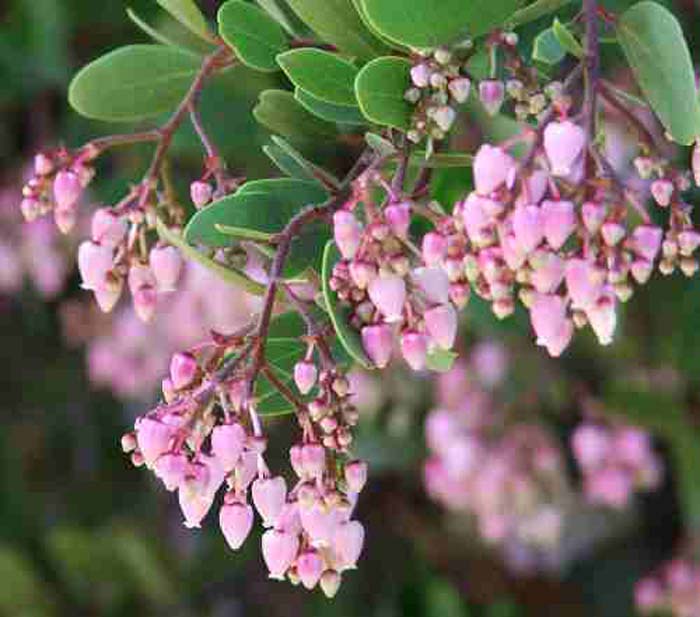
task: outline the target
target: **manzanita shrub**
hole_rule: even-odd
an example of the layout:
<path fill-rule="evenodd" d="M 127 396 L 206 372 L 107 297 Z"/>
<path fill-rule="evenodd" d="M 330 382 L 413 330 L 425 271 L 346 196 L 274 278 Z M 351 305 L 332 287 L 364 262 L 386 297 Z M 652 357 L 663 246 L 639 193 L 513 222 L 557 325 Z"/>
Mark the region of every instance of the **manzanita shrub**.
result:
<path fill-rule="evenodd" d="M 263 525 L 262 554 L 271 576 L 335 595 L 344 572 L 355 567 L 363 548 L 364 528 L 352 515 L 367 478 L 367 464 L 353 456 L 353 429 L 361 418 L 351 398 L 349 368 L 382 369 L 395 360 L 419 372 L 452 370 L 460 313 L 474 295 L 490 304 L 495 319 L 507 319 L 521 303 L 529 312 L 535 342 L 555 358 L 565 353 L 577 329 L 590 327 L 602 346 L 614 340 L 619 307 L 656 273 L 695 275 L 700 238 L 686 194 L 700 179 L 700 108 L 692 60 L 678 21 L 662 4 L 643 0 L 616 14 L 595 1 L 539 0 L 524 6 L 518 0 L 293 0 L 225 1 L 211 24 L 192 0 L 158 1 L 190 34 L 176 39 L 128 13 L 156 42 L 118 48 L 85 66 L 73 79 L 67 96 L 73 108 L 87 118 L 138 125 L 133 131 L 98 137 L 79 147 L 48 149 L 35 155 L 33 176 L 24 187 L 20 210 L 29 222 L 49 214 L 64 234 L 75 228 L 81 202 L 103 156 L 116 147 L 151 143 L 152 162 L 113 205 L 97 209 L 76 254 L 83 286 L 106 313 L 128 294 L 137 317 L 149 323 L 167 294 L 177 293 L 184 261 L 196 262 L 252 306 L 249 323 L 234 331 L 211 330 L 210 337 L 173 355 L 160 400 L 121 440 L 134 465 L 148 467 L 178 498 L 187 527 L 198 527 L 216 501 L 222 534 L 233 551 L 247 540 L 257 511 Z M 501 483 L 515 482 L 549 495 L 523 534 L 549 543 L 559 521 L 557 504 L 569 494 L 555 446 L 534 426 L 495 436 L 472 414 L 467 425 L 447 402 L 428 417 L 428 492 L 449 506 L 475 512 L 483 535 L 495 541 L 507 536 L 522 502 L 504 506 L 489 499 Z M 275 178 L 245 179 L 231 174 L 207 130 L 217 120 L 200 113 L 200 98 L 217 75 L 240 65 L 277 75 L 280 88 L 262 91 L 252 116 L 273 133 L 264 151 L 282 174 Z M 629 427 L 601 422 L 579 426 L 571 440 L 590 500 L 621 508 L 634 490 L 656 485 L 660 468 L 645 434 Z M 169 159 L 175 134 L 189 122 L 202 144 L 202 174 L 187 180 L 190 194 L 180 194 Z M 265 418 L 284 415 L 295 418 L 300 434 L 288 451 L 294 479 L 268 467 Z M 306 158 L 293 143 L 321 143 L 351 152 L 355 162 L 346 169 Z M 448 474 L 465 445 L 504 459 L 501 477 L 481 477 L 477 458 Z M 602 41 L 625 58 L 637 83 L 624 88 L 601 67 Z M 469 192 L 435 198 L 435 178 L 446 168 L 474 180 Z M 667 590 L 653 580 L 639 584 L 638 601 L 643 607 L 661 606 L 680 584 L 671 574 Z M 630 167 L 611 156 L 611 122 L 633 134 Z M 480 135 L 474 151 L 460 149 L 467 131 Z M 449 374 L 460 383 L 459 363 Z"/>

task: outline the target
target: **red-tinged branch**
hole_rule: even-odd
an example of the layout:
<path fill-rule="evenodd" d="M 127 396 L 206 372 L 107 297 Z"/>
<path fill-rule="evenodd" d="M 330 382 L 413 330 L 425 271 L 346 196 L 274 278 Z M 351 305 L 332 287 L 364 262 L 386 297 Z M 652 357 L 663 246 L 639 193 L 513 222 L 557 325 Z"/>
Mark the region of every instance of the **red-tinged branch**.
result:
<path fill-rule="evenodd" d="M 583 14 L 585 26 L 585 45 L 584 49 L 585 77 L 585 94 L 582 112 L 584 126 L 590 144 L 595 140 L 597 97 L 599 85 L 600 65 L 599 38 L 599 18 L 597 0 L 583 0 Z"/>

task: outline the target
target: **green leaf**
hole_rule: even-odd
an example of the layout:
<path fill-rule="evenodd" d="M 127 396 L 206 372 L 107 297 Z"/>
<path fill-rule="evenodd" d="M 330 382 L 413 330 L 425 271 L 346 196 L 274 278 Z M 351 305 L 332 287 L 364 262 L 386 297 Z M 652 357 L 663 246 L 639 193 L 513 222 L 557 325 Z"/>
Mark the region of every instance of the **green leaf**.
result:
<path fill-rule="evenodd" d="M 243 228 L 217 223 L 215 225 L 215 229 L 222 234 L 240 241 L 269 242 L 274 238 L 273 234 L 261 232 L 254 230 Z"/>
<path fill-rule="evenodd" d="M 128 18 L 145 33 L 152 38 L 158 43 L 169 46 L 175 47 L 192 53 L 197 55 L 201 55 L 207 52 L 207 47 L 201 43 L 201 39 L 196 39 L 198 44 L 194 47 L 187 44 L 184 40 L 180 40 L 171 34 L 163 31 L 152 26 L 144 20 L 131 8 L 127 8 L 126 11 Z"/>
<path fill-rule="evenodd" d="M 364 0 L 352 0 L 352 4 L 357 12 L 366 28 L 379 40 L 390 48 L 394 49 L 398 49 L 406 51 L 410 51 L 409 48 L 387 38 L 379 31 L 376 28 L 369 18 L 364 5 Z"/>
<path fill-rule="evenodd" d="M 544 16 L 557 11 L 571 2 L 571 0 L 537 0 L 531 4 L 516 11 L 507 22 L 508 28 L 514 28 L 536 20 Z"/>
<path fill-rule="evenodd" d="M 275 59 L 277 55 L 288 47 L 287 37 L 281 26 L 264 11 L 256 6 L 241 0 L 230 0 L 221 6 L 217 16 L 219 27 L 219 32 L 224 41 L 235 50 L 238 56 L 243 63 L 251 68 L 263 71 L 277 71 L 278 67 Z"/>
<path fill-rule="evenodd" d="M 361 0 L 367 17 L 373 26 L 387 38 L 398 43 L 417 48 L 433 48 L 453 41 L 461 37 L 482 35 L 503 24 L 518 7 L 518 0 L 491 0 L 484 2 L 457 0 Z"/>
<path fill-rule="evenodd" d="M 681 28 L 677 20 L 666 8 L 652 1 L 646 0 L 636 4 L 622 14 L 617 23 L 618 39 L 643 93 L 665 128 L 677 142 L 687 145 L 700 135 L 700 106 L 695 84 L 692 60 Z"/>
<path fill-rule="evenodd" d="M 473 155 L 466 153 L 453 152 L 439 153 L 434 153 L 426 160 L 424 151 L 416 151 L 410 156 L 409 163 L 413 166 L 425 167 L 434 169 L 449 168 L 460 168 L 471 167 L 473 162 Z"/>
<path fill-rule="evenodd" d="M 460 356 L 456 352 L 440 349 L 435 349 L 428 354 L 426 358 L 426 368 L 429 370 L 442 373 L 443 372 L 448 372 L 453 367 L 454 361 Z"/>
<path fill-rule="evenodd" d="M 294 364 L 304 356 L 305 347 L 298 339 L 286 338 L 269 338 L 266 344 L 265 351 L 266 360 L 272 371 L 278 379 L 294 391 L 293 374 Z M 283 396 L 267 378 L 260 376 L 256 382 L 255 395 L 257 399 L 256 409 L 261 416 L 276 416 L 289 414 L 294 411 L 292 404 Z"/>
<path fill-rule="evenodd" d="M 257 0 L 257 2 L 266 12 L 271 17 L 278 23 L 293 37 L 302 37 L 308 34 L 305 26 L 289 8 L 283 0 Z"/>
<path fill-rule="evenodd" d="M 161 219 L 157 219 L 156 224 L 157 230 L 159 235 L 163 240 L 179 249 L 185 258 L 196 262 L 215 273 L 219 278 L 243 289 L 249 293 L 255 295 L 260 296 L 264 294 L 266 289 L 265 286 L 251 279 L 243 272 L 237 269 L 225 266 L 209 258 L 194 247 L 187 243 L 184 238 L 170 229 L 163 223 Z"/>
<path fill-rule="evenodd" d="M 326 42 L 333 44 L 341 50 L 353 56 L 366 60 L 388 52 L 388 48 L 367 30 L 353 5 L 351 0 L 288 0 L 288 3 L 298 16 L 307 24 Z"/>
<path fill-rule="evenodd" d="M 317 181 L 306 159 L 280 138 L 277 138 L 285 144 L 284 146 L 276 142 L 270 145 L 263 146 L 263 151 L 282 172 L 293 178 L 311 181 Z M 275 141 L 276 135 L 271 138 Z M 300 155 L 297 158 L 296 154 Z"/>
<path fill-rule="evenodd" d="M 89 64 L 79 71 L 70 84 L 68 95 L 69 102 L 77 112 L 87 117 L 100 120 L 132 122 L 154 117 L 174 109 L 186 94 L 200 66 L 200 61 L 190 53 L 175 48 L 158 45 L 131 45 L 114 50 Z"/>
<path fill-rule="evenodd" d="M 203 39 L 209 41 L 213 40 L 205 18 L 193 0 L 157 0 L 158 4 L 174 17 L 178 21 L 189 30 Z"/>
<path fill-rule="evenodd" d="M 360 336 L 350 325 L 348 321 L 348 310 L 340 305 L 336 295 L 330 288 L 330 280 L 334 266 L 340 260 L 340 255 L 333 240 L 326 243 L 323 255 L 322 276 L 322 288 L 324 300 L 336 334 L 340 342 L 351 358 L 367 369 L 374 367 L 365 353 Z"/>
<path fill-rule="evenodd" d="M 294 93 L 295 99 L 306 109 L 311 113 L 326 121 L 344 125 L 358 125 L 367 124 L 366 120 L 357 107 L 351 107 L 343 105 L 336 105 L 319 99 L 304 90 L 297 87 Z"/>
<path fill-rule="evenodd" d="M 532 53 L 532 59 L 550 65 L 555 65 L 562 61 L 566 55 L 566 51 L 561 44 L 554 32 L 553 28 L 549 27 L 538 34 L 534 41 Z"/>
<path fill-rule="evenodd" d="M 277 62 L 294 85 L 304 90 L 316 98 L 331 104 L 355 107 L 357 103 L 354 90 L 354 81 L 358 71 L 354 65 L 332 53 L 314 48 L 288 50 L 277 56 Z"/>
<path fill-rule="evenodd" d="M 368 145 L 379 154 L 384 157 L 390 156 L 396 153 L 397 151 L 396 147 L 389 141 L 380 136 L 375 133 L 367 132 L 365 135 L 365 140 Z"/>
<path fill-rule="evenodd" d="M 583 58 L 584 54 L 583 48 L 579 42 L 570 30 L 556 18 L 554 18 L 552 26 L 553 32 L 561 46 L 570 54 L 579 59 Z"/>
<path fill-rule="evenodd" d="M 267 90 L 261 93 L 259 101 L 253 111 L 254 116 L 258 122 L 274 132 L 289 138 L 295 138 L 307 141 L 313 141 L 317 139 L 334 139 L 337 135 L 337 131 L 334 125 L 324 121 L 307 111 L 294 97 L 292 93 L 281 90 Z"/>
<path fill-rule="evenodd" d="M 392 57 L 382 57 L 374 60 L 365 65 L 358 74 L 355 83 L 355 92 L 361 111 L 369 120 L 378 124 L 390 126 L 406 131 L 410 126 L 411 116 L 414 108 L 404 99 L 405 93 L 410 84 L 410 75 L 411 63 L 404 58 Z"/>

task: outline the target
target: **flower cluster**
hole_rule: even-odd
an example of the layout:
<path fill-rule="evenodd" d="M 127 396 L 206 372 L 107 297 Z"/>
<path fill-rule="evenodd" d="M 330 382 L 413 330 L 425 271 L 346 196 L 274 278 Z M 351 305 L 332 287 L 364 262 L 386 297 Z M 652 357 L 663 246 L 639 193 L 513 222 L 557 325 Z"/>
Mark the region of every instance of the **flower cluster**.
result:
<path fill-rule="evenodd" d="M 643 615 L 669 615 L 675 617 L 694 617 L 700 613 L 700 566 L 684 559 L 678 558 L 664 565 L 661 572 L 643 579 L 636 584 L 635 591 L 635 602 L 637 610 Z"/>
<path fill-rule="evenodd" d="M 661 481 L 663 468 L 659 457 L 655 454 L 649 433 L 632 426 L 599 424 L 587 421 L 577 427 L 571 435 L 571 448 L 582 475 L 584 495 L 589 502 L 618 509 L 625 508 L 635 491 L 648 491 L 658 487 Z"/>

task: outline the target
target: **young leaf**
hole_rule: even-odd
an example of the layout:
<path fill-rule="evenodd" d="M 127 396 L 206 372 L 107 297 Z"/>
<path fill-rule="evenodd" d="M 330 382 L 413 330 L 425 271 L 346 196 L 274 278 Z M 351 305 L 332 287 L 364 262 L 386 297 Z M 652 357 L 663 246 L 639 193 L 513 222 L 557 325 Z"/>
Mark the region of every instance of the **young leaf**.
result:
<path fill-rule="evenodd" d="M 355 83 L 355 92 L 361 111 L 370 121 L 404 130 L 409 129 L 412 111 L 411 105 L 405 100 L 404 95 L 410 84 L 410 62 L 404 58 L 392 57 L 382 57 L 374 60 L 364 66 L 358 74 Z"/>
<path fill-rule="evenodd" d="M 461 37 L 482 35 L 503 24 L 518 7 L 518 0 L 491 0 L 484 2 L 461 0 L 442 0 L 438 2 L 434 0 L 361 0 L 367 17 L 373 26 L 387 38 L 398 43 L 417 48 L 433 48 L 453 41 Z"/>
<path fill-rule="evenodd" d="M 357 107 L 351 107 L 343 105 L 336 105 L 319 99 L 297 86 L 294 93 L 295 99 L 306 109 L 311 113 L 324 120 L 340 124 L 349 125 L 359 125 L 366 124 L 366 120 Z"/>
<path fill-rule="evenodd" d="M 348 324 L 348 311 L 340 305 L 335 294 L 330 288 L 330 280 L 334 266 L 341 258 L 333 240 L 327 242 L 323 253 L 322 278 L 322 287 L 324 300 L 336 334 L 343 347 L 353 359 L 365 368 L 372 368 L 372 364 L 365 353 L 359 334 Z"/>
<path fill-rule="evenodd" d="M 208 258 L 194 247 L 187 243 L 183 237 L 171 230 L 158 218 L 156 224 L 157 230 L 159 235 L 163 240 L 179 249 L 185 258 L 196 262 L 215 273 L 223 280 L 231 283 L 243 289 L 249 293 L 260 296 L 264 294 L 266 288 L 259 283 L 248 278 L 245 273 L 234 268 L 225 266 Z"/>
<path fill-rule="evenodd" d="M 700 105 L 696 88 L 692 60 L 679 23 L 667 9 L 655 2 L 645 0 L 636 4 L 622 14 L 617 23 L 618 39 L 642 91 L 664 127 L 679 144 L 689 145 L 700 135 Z"/>
<path fill-rule="evenodd" d="M 390 51 L 387 47 L 366 29 L 361 19 L 355 10 L 351 0 L 288 0 L 288 3 L 297 15 L 317 33 L 323 40 L 336 46 L 341 50 L 351 55 L 366 60 Z"/>
<path fill-rule="evenodd" d="M 558 41 L 565 50 L 570 54 L 579 59 L 584 56 L 584 50 L 579 42 L 570 30 L 555 17 L 552 26 L 552 30 Z"/>
<path fill-rule="evenodd" d="M 335 139 L 337 131 L 334 125 L 324 121 L 309 112 L 299 103 L 295 99 L 292 93 L 281 90 L 267 90 L 261 93 L 258 105 L 253 109 L 253 114 L 257 121 L 269 129 L 286 137 L 312 141 L 316 139 Z"/>
<path fill-rule="evenodd" d="M 426 369 L 436 372 L 448 372 L 452 367 L 455 361 L 460 355 L 452 351 L 440 349 L 435 349 L 426 356 Z"/>
<path fill-rule="evenodd" d="M 571 2 L 571 0 L 536 0 L 536 1 L 516 11 L 507 22 L 507 27 L 511 29 L 536 20 L 544 16 L 554 12 L 565 6 Z"/>
<path fill-rule="evenodd" d="M 269 16 L 266 12 L 254 5 L 240 0 L 229 0 L 222 5 L 217 16 L 219 27 L 219 32 L 224 41 L 236 51 L 239 58 L 246 65 L 254 69 L 264 71 L 277 71 L 278 67 L 275 59 L 278 54 L 286 49 L 288 45 L 287 37 L 280 25 Z"/>
<path fill-rule="evenodd" d="M 188 52 L 160 45 L 132 45 L 117 49 L 97 59 L 80 70 L 70 84 L 68 95 L 71 106 L 79 113 L 87 117 L 100 120 L 132 122 L 154 117 L 174 109 L 186 93 L 200 67 L 200 60 Z"/>
<path fill-rule="evenodd" d="M 352 64 L 329 52 L 311 48 L 291 50 L 278 55 L 276 61 L 294 85 L 304 90 L 316 98 L 335 105 L 355 107 L 357 103 L 354 91 L 354 81 L 358 71 Z"/>
<path fill-rule="evenodd" d="M 394 155 L 397 151 L 396 147 L 391 142 L 376 134 L 368 131 L 365 135 L 365 140 L 368 145 L 379 154 L 384 157 Z"/>
<path fill-rule="evenodd" d="M 285 141 L 277 136 L 273 136 L 272 139 L 274 143 L 263 146 L 263 151 L 280 170 L 287 175 L 293 178 L 315 182 L 319 183 L 313 173 L 313 165 L 308 161 Z M 278 143 L 278 140 L 283 143 Z"/>
<path fill-rule="evenodd" d="M 319 178 L 323 177 L 330 183 L 339 186 L 339 181 L 331 173 L 309 161 L 297 150 L 290 144 L 282 138 L 278 136 L 272 136 L 271 138 L 275 146 L 279 147 L 299 165 L 303 168 L 308 175 L 308 179 L 316 183 L 320 183 Z"/>
<path fill-rule="evenodd" d="M 193 0 L 157 0 L 158 4 L 172 15 L 178 21 L 189 30 L 201 38 L 211 42 L 212 38 L 205 18 Z"/>
<path fill-rule="evenodd" d="M 465 153 L 454 152 L 434 153 L 427 159 L 425 151 L 416 151 L 411 156 L 408 163 L 413 166 L 424 167 L 433 169 L 450 168 L 460 168 L 471 167 L 473 160 L 473 155 Z"/>
<path fill-rule="evenodd" d="M 538 34 L 534 41 L 532 53 L 532 59 L 550 65 L 555 65 L 562 61 L 566 55 L 566 51 L 555 34 L 553 28 L 549 27 Z"/>

